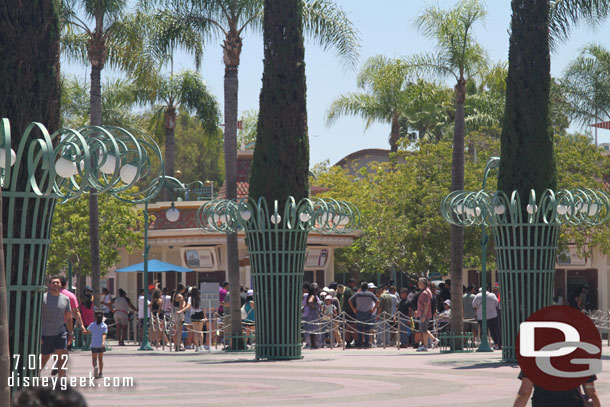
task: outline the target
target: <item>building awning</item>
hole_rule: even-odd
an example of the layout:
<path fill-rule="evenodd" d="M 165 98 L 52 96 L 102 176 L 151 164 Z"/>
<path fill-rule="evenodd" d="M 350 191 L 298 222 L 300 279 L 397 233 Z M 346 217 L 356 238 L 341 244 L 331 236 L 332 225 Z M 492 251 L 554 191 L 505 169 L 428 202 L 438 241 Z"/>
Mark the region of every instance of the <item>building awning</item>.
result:
<path fill-rule="evenodd" d="M 591 127 L 593 127 L 610 130 L 610 121 L 604 121 L 606 122 L 602 122 L 596 123 L 591 125 Z"/>

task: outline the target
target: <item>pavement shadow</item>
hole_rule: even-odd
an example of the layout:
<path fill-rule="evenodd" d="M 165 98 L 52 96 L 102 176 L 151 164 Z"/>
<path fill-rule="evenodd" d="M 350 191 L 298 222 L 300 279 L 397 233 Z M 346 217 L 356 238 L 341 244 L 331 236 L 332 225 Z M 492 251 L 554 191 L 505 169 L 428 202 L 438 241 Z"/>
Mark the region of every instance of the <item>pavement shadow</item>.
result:
<path fill-rule="evenodd" d="M 518 365 L 512 363 L 496 362 L 484 362 L 480 363 L 475 363 L 470 365 L 462 366 L 456 366 L 452 369 L 461 370 L 485 369 L 507 367 L 519 368 Z"/>

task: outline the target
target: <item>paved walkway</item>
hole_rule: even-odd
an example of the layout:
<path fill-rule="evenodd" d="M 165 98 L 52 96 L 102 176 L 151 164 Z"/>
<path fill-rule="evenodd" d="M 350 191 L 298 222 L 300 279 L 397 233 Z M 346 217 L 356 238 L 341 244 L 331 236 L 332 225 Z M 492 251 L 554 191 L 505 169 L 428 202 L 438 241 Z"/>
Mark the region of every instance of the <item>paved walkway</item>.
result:
<path fill-rule="evenodd" d="M 186 406 L 343 406 L 347 407 L 396 406 L 471 406 L 478 403 L 485 406 L 511 406 L 519 384 L 517 366 L 500 363 L 501 352 L 485 353 L 441 354 L 437 351 L 418 353 L 411 349 L 329 350 L 304 350 L 302 360 L 275 362 L 255 362 L 253 353 L 194 353 L 191 349 L 180 353 L 165 351 L 138 351 L 136 345 L 122 347 L 115 346 L 105 356 L 104 375 L 112 380 L 116 378 L 133 377 L 134 387 L 104 388 L 80 387 L 90 407 L 111 406 L 115 407 L 140 405 L 157 406 L 175 405 Z M 610 349 L 606 346 L 603 351 L 604 370 L 597 383 L 603 405 L 610 405 Z M 88 376 L 91 369 L 90 352 L 71 352 L 70 376 Z"/>

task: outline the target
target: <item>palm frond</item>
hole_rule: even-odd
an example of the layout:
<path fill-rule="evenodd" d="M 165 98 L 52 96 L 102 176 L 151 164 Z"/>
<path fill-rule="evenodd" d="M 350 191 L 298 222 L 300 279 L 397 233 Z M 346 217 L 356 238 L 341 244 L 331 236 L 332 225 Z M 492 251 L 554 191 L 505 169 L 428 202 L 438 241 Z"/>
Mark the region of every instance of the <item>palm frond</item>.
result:
<path fill-rule="evenodd" d="M 336 120 L 342 116 L 351 115 L 361 117 L 368 121 L 366 127 L 367 129 L 373 121 L 382 121 L 386 122 L 391 120 L 391 112 L 386 109 L 378 103 L 372 95 L 354 92 L 342 95 L 332 103 L 327 112 L 326 122 L 327 126 L 332 125 Z"/>
<path fill-rule="evenodd" d="M 205 130 L 211 134 L 215 133 L 219 128 L 220 110 L 216 98 L 210 93 L 203 79 L 198 73 L 191 71 L 185 71 L 180 74 L 178 80 L 179 86 L 178 99 L 182 106 L 195 111 Z"/>
<path fill-rule="evenodd" d="M 61 51 L 68 59 L 84 64 L 88 63 L 88 36 L 84 33 L 78 33 L 71 30 L 64 30 L 60 41 L 61 47 Z"/>
<path fill-rule="evenodd" d="M 410 56 L 403 58 L 407 67 L 411 68 L 417 75 L 425 79 L 433 79 L 437 78 L 442 79 L 449 77 L 456 79 L 459 79 L 459 72 L 455 71 L 455 68 L 452 63 L 448 60 L 446 55 L 441 53 L 437 54 L 421 54 Z"/>
<path fill-rule="evenodd" d="M 610 14 L 610 2 L 606 0 L 551 0 L 549 13 L 550 39 L 550 44 L 552 51 L 556 50 L 559 44 L 566 41 L 569 37 L 572 28 L 578 26 L 583 22 L 588 25 L 594 27 L 604 21 Z"/>
<path fill-rule="evenodd" d="M 353 23 L 350 20 L 346 12 L 333 2 L 329 0 L 306 0 L 303 6 L 304 31 L 325 50 L 334 48 L 339 56 L 343 59 L 348 66 L 353 67 L 356 65 L 359 56 L 360 40 L 359 34 Z"/>

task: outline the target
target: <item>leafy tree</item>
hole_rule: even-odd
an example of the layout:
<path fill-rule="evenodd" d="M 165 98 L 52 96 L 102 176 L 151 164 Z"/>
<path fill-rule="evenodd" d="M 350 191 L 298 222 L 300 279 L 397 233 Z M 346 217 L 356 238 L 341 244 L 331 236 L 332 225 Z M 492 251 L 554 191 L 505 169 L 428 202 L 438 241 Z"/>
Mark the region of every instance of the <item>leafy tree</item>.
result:
<path fill-rule="evenodd" d="M 54 274 L 66 268 L 66 259 L 71 254 L 77 254 L 80 259 L 79 270 L 85 275 L 90 275 L 91 267 L 90 236 L 88 222 L 88 202 L 80 198 L 57 204 L 52 224 L 52 237 L 47 266 Z M 120 261 L 119 249 L 122 248 L 131 253 L 134 249 L 143 247 L 143 238 L 142 229 L 137 226 L 143 224 L 143 216 L 141 212 L 136 210 L 132 204 L 122 202 L 107 194 L 102 194 L 100 198 L 100 250 L 101 269 L 105 271 Z"/>
<path fill-rule="evenodd" d="M 329 191 L 321 195 L 349 201 L 357 205 L 362 215 L 362 235 L 350 246 L 336 251 L 336 269 L 348 271 L 354 278 L 371 279 L 379 272 L 387 272 L 393 265 L 409 279 L 413 280 L 422 275 L 428 270 L 436 270 L 446 274 L 450 266 L 450 241 L 446 238 L 450 226 L 442 219 L 437 205 L 449 192 L 451 145 L 447 140 L 436 143 L 419 142 L 412 151 L 399 153 L 404 159 L 398 161 L 391 172 L 387 163 L 372 163 L 353 175 L 340 167 L 320 168 L 314 185 L 328 187 Z M 604 175 L 610 171 L 610 160 L 600 154 L 600 149 L 590 144 L 586 137 L 576 135 L 555 138 L 558 169 L 558 187 L 604 189 Z M 482 133 L 471 132 L 466 139 L 467 144 L 476 147 L 478 158 L 466 157 L 465 190 L 480 190 L 484 167 L 488 158 L 499 154 L 499 138 Z M 575 243 L 583 256 L 591 256 L 592 250 L 597 249 L 606 254 L 610 254 L 610 226 L 606 224 L 595 228 L 566 227 L 562 229 L 560 248 Z M 480 232 L 478 228 L 465 228 L 464 268 L 480 268 Z M 488 247 L 488 270 L 495 269 L 495 256 L 493 248 Z M 495 190 L 496 177 L 492 175 L 488 180 L 487 188 L 490 193 Z"/>
<path fill-rule="evenodd" d="M 177 150 L 176 161 L 181 164 L 178 167 L 182 172 L 181 182 L 187 183 L 198 181 L 213 181 L 215 186 L 220 186 L 224 178 L 224 157 L 222 153 L 223 146 L 222 141 L 222 135 L 218 128 L 211 134 L 204 128 L 199 120 L 185 112 L 178 116 L 176 126 L 176 139 L 181 148 Z"/>
<path fill-rule="evenodd" d="M 242 127 L 238 134 L 238 142 L 239 146 L 244 146 L 252 142 L 256 142 L 257 130 L 258 114 L 258 110 L 254 109 L 250 109 L 243 112 L 241 118 Z"/>
<path fill-rule="evenodd" d="M 475 40 L 473 34 L 474 25 L 484 20 L 486 13 L 484 6 L 477 0 L 461 0 L 453 10 L 443 10 L 437 7 L 428 7 L 417 19 L 418 28 L 428 37 L 436 41 L 437 45 L 436 53 L 414 56 L 409 64 L 423 72 L 441 77 L 451 77 L 456 80 L 455 91 L 456 110 L 454 123 L 451 191 L 462 190 L 464 186 L 464 152 L 466 87 L 467 79 L 478 75 L 486 65 L 486 53 Z M 463 229 L 457 226 L 451 226 L 451 296 L 455 301 L 451 318 L 451 331 L 457 333 L 463 331 L 462 282 L 463 250 Z"/>
<path fill-rule="evenodd" d="M 571 119 L 584 126 L 604 120 L 610 119 L 610 52 L 602 46 L 590 44 L 585 47 L 577 58 L 569 64 L 564 73 L 561 83 L 561 87 L 569 109 L 568 113 Z"/>

